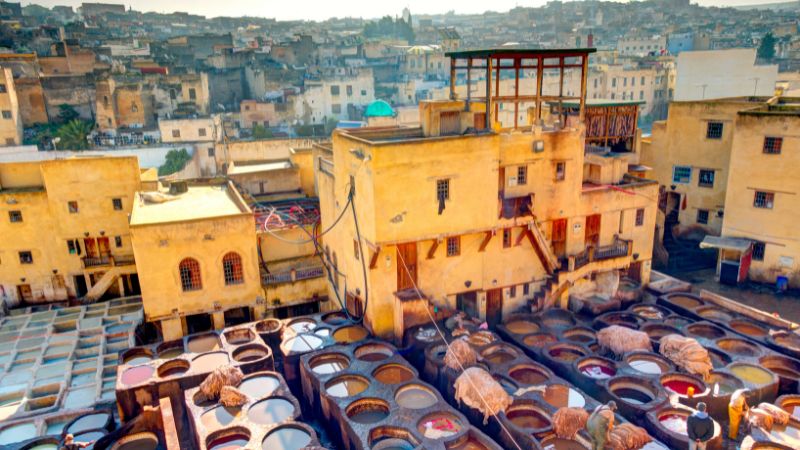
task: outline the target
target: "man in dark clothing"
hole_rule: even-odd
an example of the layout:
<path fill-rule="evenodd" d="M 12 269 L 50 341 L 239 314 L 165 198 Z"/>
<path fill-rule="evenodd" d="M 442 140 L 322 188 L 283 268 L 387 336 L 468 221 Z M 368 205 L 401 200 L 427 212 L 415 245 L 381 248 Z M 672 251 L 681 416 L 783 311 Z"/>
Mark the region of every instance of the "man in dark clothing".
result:
<path fill-rule="evenodd" d="M 687 433 L 689 440 L 689 450 L 706 450 L 706 444 L 714 435 L 714 420 L 706 413 L 706 404 L 703 402 L 698 402 L 697 409 L 687 420 Z"/>

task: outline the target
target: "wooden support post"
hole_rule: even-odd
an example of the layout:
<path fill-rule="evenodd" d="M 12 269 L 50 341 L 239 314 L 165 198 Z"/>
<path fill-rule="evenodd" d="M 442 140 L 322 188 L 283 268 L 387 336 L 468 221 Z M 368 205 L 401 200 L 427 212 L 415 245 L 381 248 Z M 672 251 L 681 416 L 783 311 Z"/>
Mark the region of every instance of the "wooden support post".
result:
<path fill-rule="evenodd" d="M 492 130 L 491 115 L 491 93 L 492 71 L 492 58 L 487 56 L 486 65 L 486 93 L 485 98 L 486 118 L 486 130 Z"/>
<path fill-rule="evenodd" d="M 536 111 L 534 120 L 538 120 L 541 119 L 542 109 L 541 101 L 543 85 L 543 59 L 540 55 L 537 59 L 536 92 L 535 98 L 536 106 L 535 104 Z"/>
<path fill-rule="evenodd" d="M 584 123 L 585 113 L 585 108 L 587 89 L 588 65 L 588 53 L 581 56 L 582 60 L 581 75 L 581 87 L 580 104 L 579 121 Z"/>
<path fill-rule="evenodd" d="M 515 81 L 515 88 L 514 97 L 517 98 L 519 97 L 519 72 L 520 60 L 518 57 L 514 59 Z M 519 104 L 519 102 L 514 102 L 514 129 L 518 129 Z"/>
<path fill-rule="evenodd" d="M 495 62 L 496 63 L 495 74 L 495 95 L 499 97 L 500 95 L 500 58 L 497 58 Z M 495 120 L 499 121 L 499 102 L 495 102 Z"/>
<path fill-rule="evenodd" d="M 471 75 L 472 69 L 472 59 L 470 56 L 467 63 L 467 79 L 466 83 L 467 93 L 467 98 L 465 106 L 465 110 L 467 111 L 471 110 L 471 83 L 472 79 Z"/>
<path fill-rule="evenodd" d="M 432 244 L 428 251 L 427 255 L 427 259 L 433 259 L 435 255 L 435 253 L 440 243 L 440 239 L 434 239 Z"/>
<path fill-rule="evenodd" d="M 372 255 L 370 259 L 369 268 L 372 269 L 376 268 L 379 254 L 380 254 L 380 247 L 376 247 L 373 251 Z"/>
<path fill-rule="evenodd" d="M 484 237 L 484 238 L 479 248 L 479 252 L 483 252 L 486 248 L 490 242 L 495 232 L 491 231 L 486 231 Z"/>
<path fill-rule="evenodd" d="M 525 229 L 523 229 L 518 236 L 514 244 L 514 246 L 519 246 L 530 231 Z"/>
<path fill-rule="evenodd" d="M 456 58 L 452 57 L 450 59 L 450 100 L 455 100 L 455 94 L 456 72 Z"/>

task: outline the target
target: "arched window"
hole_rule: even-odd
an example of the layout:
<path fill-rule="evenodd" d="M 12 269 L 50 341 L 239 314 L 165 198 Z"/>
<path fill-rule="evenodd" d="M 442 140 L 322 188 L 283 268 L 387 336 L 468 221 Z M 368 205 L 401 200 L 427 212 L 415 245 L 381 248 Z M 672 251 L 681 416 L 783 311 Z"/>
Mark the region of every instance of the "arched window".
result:
<path fill-rule="evenodd" d="M 231 252 L 225 255 L 222 259 L 225 284 L 230 285 L 240 284 L 244 282 L 243 275 L 243 271 L 241 258 L 237 253 Z"/>
<path fill-rule="evenodd" d="M 200 267 L 198 261 L 192 258 L 184 258 L 179 265 L 179 269 L 181 284 L 183 291 L 190 291 L 202 289 L 202 285 Z"/>

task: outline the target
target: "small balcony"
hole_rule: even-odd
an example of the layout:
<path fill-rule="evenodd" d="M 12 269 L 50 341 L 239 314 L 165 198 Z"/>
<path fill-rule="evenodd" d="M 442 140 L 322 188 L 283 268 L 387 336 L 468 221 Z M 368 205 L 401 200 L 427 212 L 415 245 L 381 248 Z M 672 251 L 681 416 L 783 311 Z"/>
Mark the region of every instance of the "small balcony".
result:
<path fill-rule="evenodd" d="M 315 265 L 299 267 L 279 272 L 267 273 L 262 273 L 262 285 L 268 286 L 305 280 L 317 278 L 324 276 L 325 272 L 324 267 L 321 265 Z"/>
<path fill-rule="evenodd" d="M 133 255 L 102 255 L 95 257 L 82 257 L 83 268 L 88 269 L 102 267 L 118 266 L 135 265 L 135 260 Z"/>
<path fill-rule="evenodd" d="M 567 268 L 570 272 L 581 268 L 592 262 L 606 260 L 626 256 L 630 256 L 633 248 L 633 242 L 629 240 L 616 239 L 612 244 L 598 247 L 591 246 L 579 254 L 568 257 Z"/>

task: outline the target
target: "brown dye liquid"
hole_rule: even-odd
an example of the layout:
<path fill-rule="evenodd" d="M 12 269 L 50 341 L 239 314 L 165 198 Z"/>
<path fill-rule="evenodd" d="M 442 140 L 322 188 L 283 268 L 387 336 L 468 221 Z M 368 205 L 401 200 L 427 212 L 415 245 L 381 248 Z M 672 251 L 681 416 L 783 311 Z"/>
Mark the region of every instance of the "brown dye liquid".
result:
<path fill-rule="evenodd" d="M 568 349 L 554 349 L 550 351 L 550 355 L 558 360 L 567 362 L 571 362 L 585 355 L 574 350 Z"/>
<path fill-rule="evenodd" d="M 424 409 L 432 406 L 437 403 L 437 399 L 435 395 L 428 390 L 418 387 L 411 387 L 404 389 L 397 394 L 396 399 L 397 402 L 401 407 L 409 409 Z"/>
<path fill-rule="evenodd" d="M 758 326 L 753 324 L 743 323 L 731 323 L 730 326 L 735 330 L 746 335 L 753 336 L 764 336 L 767 334 L 766 330 Z"/>
<path fill-rule="evenodd" d="M 549 438 L 542 441 L 542 448 L 546 448 L 550 450 L 587 450 L 587 447 L 574 440 L 569 439 L 557 438 Z"/>
<path fill-rule="evenodd" d="M 250 348 L 237 353 L 234 360 L 241 362 L 245 362 L 254 361 L 265 357 L 267 354 L 265 350 L 258 348 Z"/>
<path fill-rule="evenodd" d="M 206 352 L 217 350 L 221 348 L 221 343 L 219 339 L 216 335 L 209 335 L 205 336 L 200 336 L 192 338 L 188 341 L 187 346 L 189 352 L 197 353 L 201 353 Z"/>
<path fill-rule="evenodd" d="M 158 444 L 157 440 L 144 438 L 146 439 L 138 439 L 123 444 L 116 448 L 116 450 L 155 450 L 158 448 Z"/>
<path fill-rule="evenodd" d="M 248 411 L 247 415 L 249 420 L 257 424 L 268 425 L 282 422 L 292 417 L 294 413 L 295 409 L 294 405 L 290 402 L 281 398 L 273 398 L 258 402 L 252 405 Z"/>
<path fill-rule="evenodd" d="M 779 376 L 785 378 L 789 378 L 796 379 L 800 378 L 800 372 L 795 371 L 791 369 L 781 367 L 777 367 L 773 365 L 765 365 L 767 368 Z"/>
<path fill-rule="evenodd" d="M 541 429 L 549 426 L 551 422 L 543 415 L 533 410 L 525 409 L 519 409 L 515 410 L 507 411 L 506 415 L 512 423 L 522 428 L 533 429 Z"/>
<path fill-rule="evenodd" d="M 159 358 L 166 359 L 173 359 L 182 355 L 183 353 L 183 348 L 181 347 L 175 347 L 177 348 L 173 348 L 167 349 L 158 354 Z"/>
<path fill-rule="evenodd" d="M 524 368 L 515 369 L 510 372 L 509 375 L 512 379 L 520 383 L 531 385 L 535 385 L 543 383 L 547 379 L 546 375 L 538 370 L 531 368 L 524 367 Z"/>
<path fill-rule="evenodd" d="M 595 337 L 589 334 L 585 334 L 580 332 L 577 332 L 572 334 L 565 336 L 567 340 L 574 342 L 583 343 L 589 342 L 595 340 Z"/>
<path fill-rule="evenodd" d="M 684 296 L 676 295 L 678 296 L 671 296 L 668 300 L 669 302 L 687 309 L 693 308 L 702 305 L 702 302 L 692 297 Z"/>
<path fill-rule="evenodd" d="M 229 364 L 229 358 L 227 354 L 222 352 L 214 352 L 200 355 L 192 361 L 192 367 L 195 372 L 201 373 L 210 372 L 221 366 Z"/>
<path fill-rule="evenodd" d="M 365 409 L 352 415 L 348 416 L 352 421 L 363 424 L 372 424 L 378 422 L 382 420 L 388 416 L 388 412 L 380 409 L 371 410 L 369 409 Z"/>
<path fill-rule="evenodd" d="M 515 359 L 515 356 L 512 354 L 503 350 L 497 350 L 499 351 L 494 351 L 490 353 L 484 357 L 486 361 L 492 364 L 503 364 L 511 361 Z"/>
<path fill-rule="evenodd" d="M 699 315 L 704 318 L 721 321 L 730 321 L 732 318 L 732 316 L 726 312 L 715 308 L 712 308 L 697 312 Z"/>
<path fill-rule="evenodd" d="M 356 395 L 366 390 L 369 385 L 367 382 L 358 378 L 351 377 L 347 377 L 332 381 L 334 382 L 326 387 L 326 391 L 329 395 L 342 398 Z"/>
<path fill-rule="evenodd" d="M 511 332 L 515 334 L 527 334 L 537 332 L 541 329 L 537 324 L 529 321 L 514 321 L 506 324 L 506 328 Z"/>
<path fill-rule="evenodd" d="M 375 379 L 384 384 L 390 385 L 403 383 L 413 378 L 413 373 L 404 367 L 397 365 L 391 365 L 387 366 L 383 366 L 376 371 L 374 375 Z"/>
<path fill-rule="evenodd" d="M 375 352 L 370 352 L 358 355 L 357 359 L 364 361 L 371 362 L 376 362 L 381 361 L 387 359 L 390 355 L 386 353 L 379 351 L 373 351 Z"/>
<path fill-rule="evenodd" d="M 367 330 L 362 327 L 358 326 L 349 326 L 338 329 L 333 334 L 334 340 L 339 343 L 350 343 L 359 341 L 365 338 L 368 334 Z"/>
<path fill-rule="evenodd" d="M 264 440 L 261 446 L 263 450 L 298 450 L 307 446 L 311 441 L 311 436 L 305 431 L 301 429 L 293 427 L 278 428 L 268 434 Z"/>
<path fill-rule="evenodd" d="M 233 422 L 241 413 L 241 408 L 238 407 L 230 408 L 222 406 L 217 406 L 201 414 L 201 420 L 207 431 L 211 432 L 222 428 Z"/>

